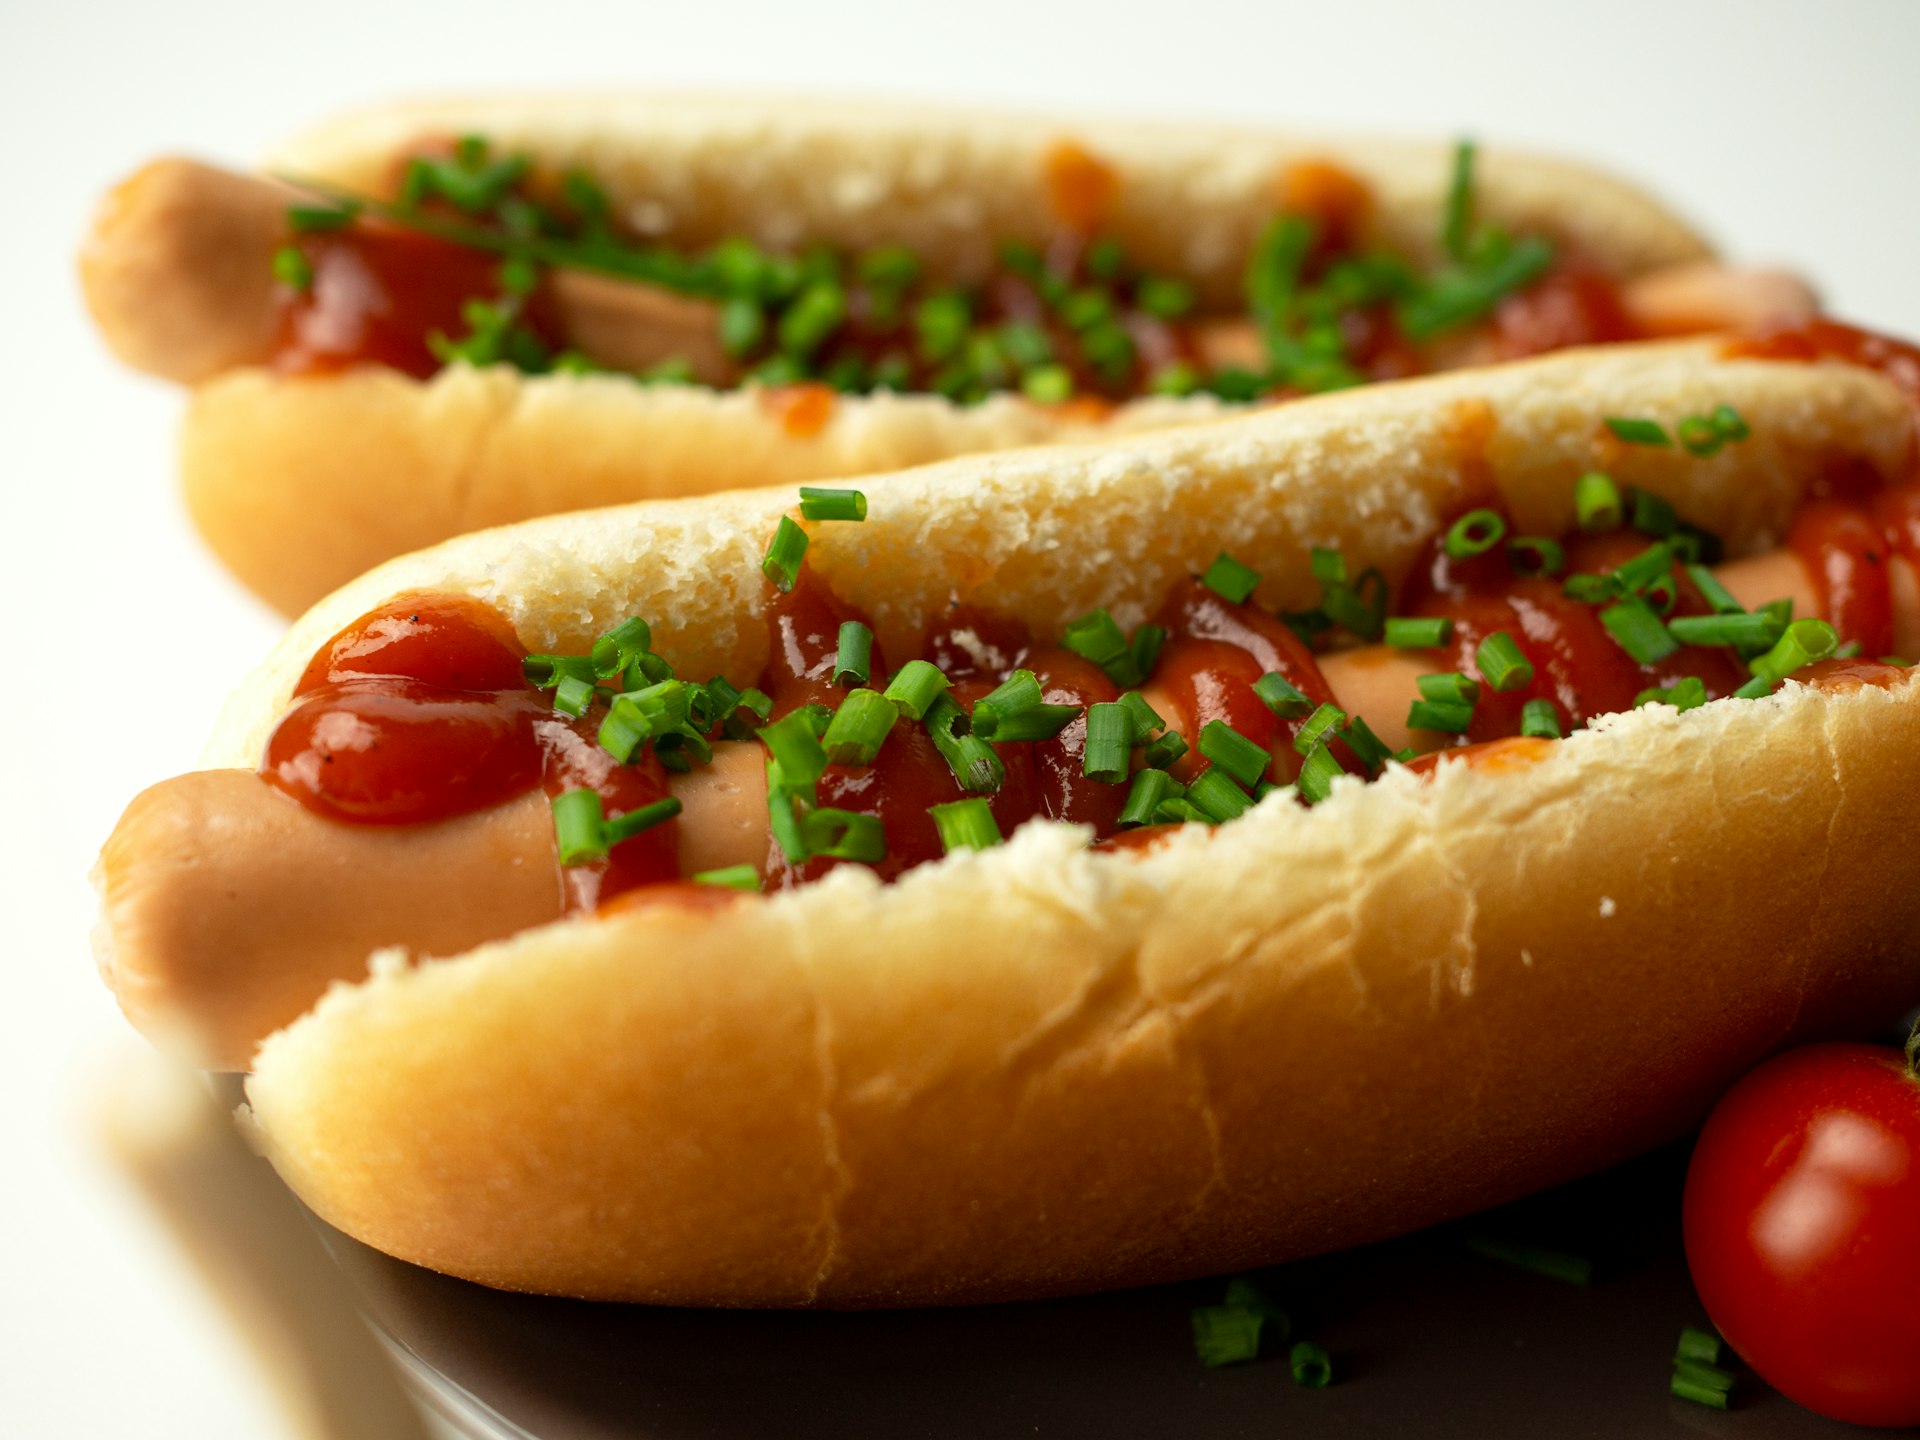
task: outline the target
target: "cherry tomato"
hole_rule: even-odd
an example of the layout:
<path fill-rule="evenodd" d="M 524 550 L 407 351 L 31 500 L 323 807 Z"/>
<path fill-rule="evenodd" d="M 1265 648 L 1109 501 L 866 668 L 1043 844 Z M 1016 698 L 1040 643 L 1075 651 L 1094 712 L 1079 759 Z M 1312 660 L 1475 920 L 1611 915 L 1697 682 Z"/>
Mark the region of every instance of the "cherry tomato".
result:
<path fill-rule="evenodd" d="M 1729 1344 L 1763 1378 L 1794 1401 L 1830 1417 L 1859 1424 L 1887 1426 L 1920 1424 L 1920 1082 L 1899 1050 L 1862 1044 L 1830 1044 L 1794 1050 L 1759 1067 L 1736 1085 L 1713 1111 L 1692 1156 L 1684 1197 L 1684 1244 L 1699 1298 Z"/>

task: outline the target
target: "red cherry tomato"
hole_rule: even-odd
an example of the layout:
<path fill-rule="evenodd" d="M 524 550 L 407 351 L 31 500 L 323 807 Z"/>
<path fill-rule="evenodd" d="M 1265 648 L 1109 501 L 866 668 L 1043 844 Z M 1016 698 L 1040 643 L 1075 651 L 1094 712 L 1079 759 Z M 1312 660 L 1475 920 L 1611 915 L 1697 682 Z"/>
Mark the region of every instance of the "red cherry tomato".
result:
<path fill-rule="evenodd" d="M 1920 1424 L 1920 1086 L 1899 1050 L 1860 1044 L 1830 1044 L 1797 1049 L 1757 1068 L 1730 1091 L 1710 1117 L 1691 1159 L 1684 1199 L 1684 1239 L 1693 1279 L 1705 1308 L 1729 1344 L 1760 1376 L 1794 1401 L 1837 1420 L 1880 1426 Z"/>

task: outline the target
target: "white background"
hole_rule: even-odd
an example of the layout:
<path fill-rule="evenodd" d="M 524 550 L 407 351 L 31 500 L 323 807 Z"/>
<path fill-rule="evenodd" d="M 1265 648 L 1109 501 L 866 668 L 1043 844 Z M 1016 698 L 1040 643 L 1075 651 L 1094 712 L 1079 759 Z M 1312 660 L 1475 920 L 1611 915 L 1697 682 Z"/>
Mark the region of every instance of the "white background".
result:
<path fill-rule="evenodd" d="M 347 104 L 431 89 L 634 84 L 883 95 L 1478 136 L 1580 155 L 1642 178 L 1742 258 L 1797 262 L 1841 314 L 1920 334 L 1920 11 L 1917 0 L 1749 0 L 1564 6 L 1537 0 L 1057 5 L 1017 0 L 948 4 L 580 1 L 411 8 L 388 1 L 85 4 L 0 0 L 0 119 L 8 171 L 0 254 L 8 323 L 0 360 L 0 613 L 8 639 L 0 733 L 5 809 L 0 831 L 0 1278 L 0 1432 L 30 1437 L 267 1437 L 278 1433 L 232 1342 L 171 1251 L 86 1148 L 86 1083 L 126 1034 L 89 961 L 87 867 L 121 807 L 140 787 L 191 766 L 220 699 L 275 637 L 276 622 L 216 570 L 178 514 L 170 465 L 179 394 L 116 368 L 89 330 L 76 294 L 71 257 L 93 198 L 126 170 L 164 150 L 245 163 L 278 137 Z"/>

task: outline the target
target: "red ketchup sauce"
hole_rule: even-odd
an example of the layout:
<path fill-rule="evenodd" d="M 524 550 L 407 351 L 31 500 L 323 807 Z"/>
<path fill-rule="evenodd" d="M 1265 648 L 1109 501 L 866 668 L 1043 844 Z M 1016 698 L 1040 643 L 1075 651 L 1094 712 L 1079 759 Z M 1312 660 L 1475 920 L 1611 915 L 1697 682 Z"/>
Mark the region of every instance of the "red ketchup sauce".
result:
<path fill-rule="evenodd" d="M 1832 359 L 1876 371 L 1886 377 L 1916 405 L 1920 407 L 1920 346 L 1827 319 L 1816 319 L 1802 326 L 1776 330 L 1730 342 L 1725 353 L 1731 357 L 1807 362 Z"/>
<path fill-rule="evenodd" d="M 1551 271 L 1534 284 L 1500 302 L 1493 316 L 1493 346 L 1501 359 L 1515 359 L 1583 345 L 1620 342 L 1644 338 L 1644 333 L 1625 308 L 1617 283 L 1611 277 L 1595 271 L 1569 267 Z"/>
<path fill-rule="evenodd" d="M 561 714 L 520 673 L 525 651 L 504 618 L 483 602 L 455 595 L 400 596 L 339 633 L 314 657 L 294 690 L 294 705 L 270 738 L 262 771 L 269 782 L 328 818 L 362 824 L 403 825 L 430 823 L 489 809 L 542 785 L 549 795 L 584 786 L 598 790 L 609 819 L 665 797 L 666 774 L 649 747 L 638 764 L 621 765 L 596 742 L 598 719 L 576 720 Z M 569 908 L 588 909 L 622 891 L 677 878 L 677 823 L 669 820 L 615 847 L 606 861 L 565 869 Z"/>

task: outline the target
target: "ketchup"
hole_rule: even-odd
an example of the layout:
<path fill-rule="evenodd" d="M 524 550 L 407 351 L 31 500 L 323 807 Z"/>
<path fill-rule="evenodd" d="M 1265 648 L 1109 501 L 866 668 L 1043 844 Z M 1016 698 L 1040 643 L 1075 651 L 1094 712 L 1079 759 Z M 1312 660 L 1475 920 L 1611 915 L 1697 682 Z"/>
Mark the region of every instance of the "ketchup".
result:
<path fill-rule="evenodd" d="M 1798 327 L 1780 329 L 1729 342 L 1725 354 L 1736 357 L 1806 362 L 1831 359 L 1870 369 L 1885 376 L 1914 404 L 1920 407 L 1920 346 L 1821 317 Z"/>
<path fill-rule="evenodd" d="M 1494 347 L 1500 359 L 1516 359 L 1577 346 L 1635 340 L 1644 336 L 1622 301 L 1617 283 L 1610 277 L 1595 271 L 1571 268 L 1554 270 L 1532 285 L 1500 302 L 1493 315 Z"/>

